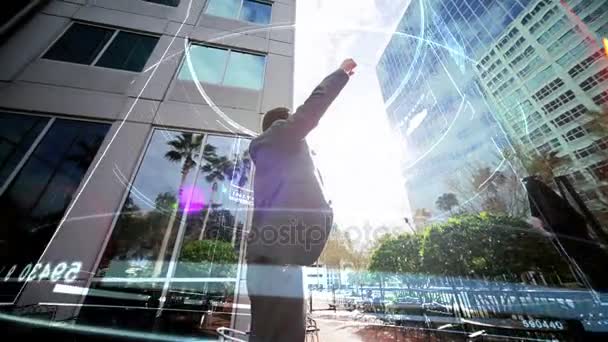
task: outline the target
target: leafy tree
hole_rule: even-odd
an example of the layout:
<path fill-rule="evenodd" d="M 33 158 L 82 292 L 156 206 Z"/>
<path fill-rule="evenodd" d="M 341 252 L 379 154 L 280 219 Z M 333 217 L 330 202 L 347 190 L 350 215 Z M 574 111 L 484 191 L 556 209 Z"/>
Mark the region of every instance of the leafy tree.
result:
<path fill-rule="evenodd" d="M 347 234 L 339 229 L 336 225 L 334 225 L 325 247 L 318 260 L 323 264 L 333 268 L 339 268 L 343 265 L 351 262 L 353 252 L 352 248 L 352 244 Z"/>
<path fill-rule="evenodd" d="M 406 282 L 408 275 L 422 273 L 428 276 L 459 277 L 505 280 L 519 282 L 522 274 L 530 271 L 542 274 L 549 280 L 553 277 L 562 281 L 573 279 L 569 266 L 552 244 L 550 239 L 521 220 L 505 216 L 496 216 L 485 213 L 477 215 L 467 215 L 451 218 L 446 222 L 427 227 L 422 235 L 405 234 L 380 240 L 372 255 L 369 270 L 375 272 L 389 272 Z"/>
<path fill-rule="evenodd" d="M 446 212 L 451 212 L 453 208 L 458 206 L 459 204 L 458 200 L 455 194 L 453 193 L 444 193 L 446 194 L 442 194 L 436 201 L 435 204 L 439 210 Z"/>
<path fill-rule="evenodd" d="M 388 236 L 380 241 L 378 247 L 373 250 L 370 260 L 369 270 L 375 272 L 380 272 L 391 273 L 397 275 L 404 275 L 410 273 L 417 273 L 421 271 L 421 245 L 422 241 L 420 236 L 411 234 L 402 234 L 397 236 Z"/>
<path fill-rule="evenodd" d="M 430 274 L 443 275 L 501 278 L 510 278 L 517 277 L 525 272 L 532 271 L 548 274 L 553 274 L 557 272 L 569 274 L 568 266 L 548 238 L 539 232 L 535 231 L 524 221 L 504 216 L 495 216 L 483 213 L 479 215 L 468 215 L 452 218 L 444 224 L 428 227 L 424 234 L 422 254 L 423 258 L 422 265 L 423 271 Z"/>
<path fill-rule="evenodd" d="M 175 275 L 182 277 L 230 277 L 234 275 L 238 261 L 238 255 L 234 248 L 229 242 L 208 240 L 191 240 L 183 245 L 179 264 Z"/>
<path fill-rule="evenodd" d="M 460 176 L 451 180 L 447 184 L 448 188 L 469 200 L 459 206 L 462 211 L 474 214 L 481 212 L 486 212 L 498 215 L 504 215 L 523 218 L 529 216 L 529 207 L 527 194 L 523 185 L 517 174 L 496 169 L 491 168 L 484 165 L 471 165 L 465 172 L 468 176 L 464 177 Z"/>

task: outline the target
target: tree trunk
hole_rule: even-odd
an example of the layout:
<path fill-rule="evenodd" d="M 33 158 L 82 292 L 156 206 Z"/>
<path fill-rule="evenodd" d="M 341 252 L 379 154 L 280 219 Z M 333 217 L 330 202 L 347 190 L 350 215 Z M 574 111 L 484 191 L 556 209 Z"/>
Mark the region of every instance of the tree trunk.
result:
<path fill-rule="evenodd" d="M 207 226 L 210 214 L 214 203 L 218 185 L 215 181 L 212 186 L 210 199 L 205 216 L 203 222 L 201 230 L 199 235 L 199 239 L 197 240 L 203 240 L 205 231 Z M 236 221 L 236 216 L 235 219 Z"/>
<path fill-rule="evenodd" d="M 234 221 L 231 239 L 231 243 L 233 247 L 236 247 L 236 244 L 238 233 L 239 214 L 241 213 L 241 209 L 239 203 L 238 205 L 237 203 L 236 208 L 234 215 Z"/>
<path fill-rule="evenodd" d="M 182 188 L 185 182 L 188 173 L 186 170 L 182 170 L 182 175 L 179 186 L 178 190 L 177 207 L 172 212 L 164 234 L 160 249 L 159 255 L 156 261 L 153 273 L 153 277 L 158 277 L 162 271 L 163 264 L 167 251 L 169 240 L 172 233 L 173 228 L 179 208 L 179 204 L 183 189 Z"/>

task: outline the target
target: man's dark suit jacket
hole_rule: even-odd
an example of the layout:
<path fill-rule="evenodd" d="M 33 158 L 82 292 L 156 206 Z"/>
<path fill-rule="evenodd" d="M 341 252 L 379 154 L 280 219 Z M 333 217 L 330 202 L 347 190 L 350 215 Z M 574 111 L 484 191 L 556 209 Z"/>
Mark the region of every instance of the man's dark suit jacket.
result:
<path fill-rule="evenodd" d="M 254 192 L 254 212 L 252 230 L 248 238 L 247 259 L 249 263 L 308 265 L 314 263 L 321 253 L 330 231 L 333 218 L 330 207 L 325 199 L 305 137 L 318 123 L 322 116 L 349 80 L 349 77 L 341 68 L 328 76 L 314 90 L 309 98 L 286 120 L 277 120 L 264 132 L 252 141 L 249 148 L 250 155 L 255 165 Z"/>

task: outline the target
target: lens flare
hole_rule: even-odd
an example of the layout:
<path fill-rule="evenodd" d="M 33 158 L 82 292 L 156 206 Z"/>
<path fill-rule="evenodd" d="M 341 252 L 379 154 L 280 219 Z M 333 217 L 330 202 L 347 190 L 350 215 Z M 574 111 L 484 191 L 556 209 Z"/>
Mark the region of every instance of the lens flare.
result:
<path fill-rule="evenodd" d="M 180 189 L 179 204 L 180 208 L 184 210 L 189 213 L 198 212 L 202 210 L 205 202 L 203 193 L 199 187 L 193 186 L 185 186 Z"/>

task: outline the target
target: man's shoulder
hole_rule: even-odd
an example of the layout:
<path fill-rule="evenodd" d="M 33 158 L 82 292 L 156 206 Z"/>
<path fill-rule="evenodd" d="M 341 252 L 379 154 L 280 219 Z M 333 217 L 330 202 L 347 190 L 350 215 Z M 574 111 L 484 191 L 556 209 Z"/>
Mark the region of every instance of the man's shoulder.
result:
<path fill-rule="evenodd" d="M 276 137 L 279 133 L 280 129 L 288 122 L 285 120 L 277 120 L 265 131 L 261 133 L 252 140 L 252 144 L 258 144 L 262 142 L 269 141 Z"/>

